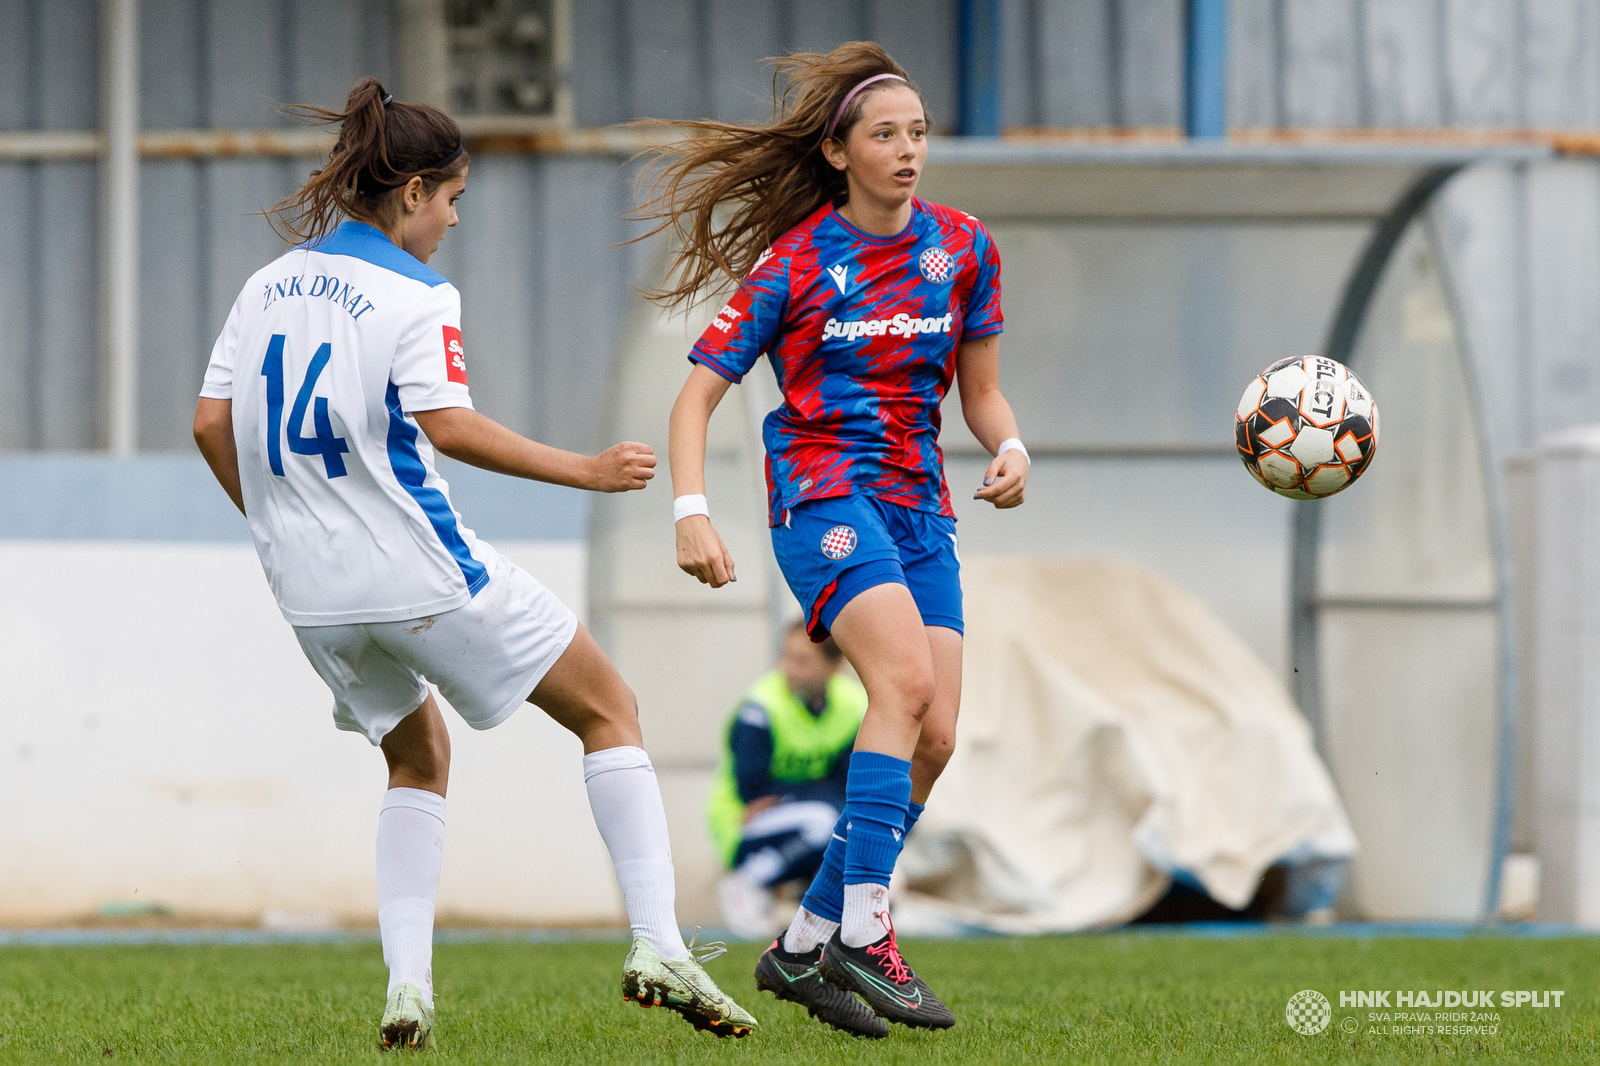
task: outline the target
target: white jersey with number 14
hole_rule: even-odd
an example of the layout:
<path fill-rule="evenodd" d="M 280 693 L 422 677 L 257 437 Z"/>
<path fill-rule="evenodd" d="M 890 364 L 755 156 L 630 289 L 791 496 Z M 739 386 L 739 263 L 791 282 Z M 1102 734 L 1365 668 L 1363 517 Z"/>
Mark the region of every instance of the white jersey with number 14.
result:
<path fill-rule="evenodd" d="M 462 523 L 434 466 L 433 449 L 409 413 L 451 407 L 471 408 L 460 328 L 460 297 L 454 286 L 367 224 L 347 221 L 321 243 L 291 250 L 252 277 L 236 301 L 212 353 L 201 396 L 230 400 L 248 526 L 271 587 L 286 619 L 297 627 L 395 621 L 454 610 L 468 602 L 489 580 L 494 551 Z"/>

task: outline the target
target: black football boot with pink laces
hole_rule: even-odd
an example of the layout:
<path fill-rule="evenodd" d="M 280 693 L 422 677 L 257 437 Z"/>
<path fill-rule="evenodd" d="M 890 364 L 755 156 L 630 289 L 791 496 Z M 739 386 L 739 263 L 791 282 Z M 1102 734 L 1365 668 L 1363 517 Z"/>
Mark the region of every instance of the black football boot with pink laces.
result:
<path fill-rule="evenodd" d="M 956 1023 L 953 1013 L 908 966 L 898 948 L 892 922 L 886 913 L 882 916 L 886 929 L 885 937 L 861 948 L 845 945 L 837 931 L 823 949 L 817 972 L 838 988 L 857 994 L 881 1018 L 912 1027 L 939 1029 L 949 1028 Z"/>
<path fill-rule="evenodd" d="M 818 972 L 821 948 L 802 954 L 785 951 L 780 936 L 762 955 L 754 972 L 758 989 L 773 993 L 777 998 L 803 1005 L 813 1017 L 835 1028 L 862 1037 L 879 1039 L 888 1035 L 889 1025 L 856 997 L 824 980 Z"/>

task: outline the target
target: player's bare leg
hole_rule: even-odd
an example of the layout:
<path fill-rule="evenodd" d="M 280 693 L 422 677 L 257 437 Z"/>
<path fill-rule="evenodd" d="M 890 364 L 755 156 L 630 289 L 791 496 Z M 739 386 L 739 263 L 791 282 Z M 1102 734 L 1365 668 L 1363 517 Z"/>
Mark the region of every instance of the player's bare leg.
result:
<path fill-rule="evenodd" d="M 937 780 L 944 770 L 954 751 L 962 681 L 963 638 L 961 633 L 944 626 L 925 626 L 925 631 L 933 661 L 934 681 L 934 697 L 924 718 L 912 762 L 912 805 L 915 812 L 926 803 Z"/>
<path fill-rule="evenodd" d="M 885 583 L 865 589 L 840 610 L 831 627 L 832 634 L 858 673 L 868 694 L 868 708 L 857 736 L 856 751 L 874 751 L 908 759 L 914 754 L 924 719 L 934 699 L 936 676 L 927 630 L 908 587 L 897 583 Z"/>
<path fill-rule="evenodd" d="M 449 735 L 442 715 L 431 692 L 427 699 L 413 712 L 405 717 L 383 738 L 380 747 L 385 757 L 389 772 L 388 787 L 425 790 L 444 797 L 447 789 L 451 751 Z"/>
<path fill-rule="evenodd" d="M 584 747 L 584 776 L 594 817 L 612 860 L 635 937 L 624 965 L 623 996 L 646 1006 L 664 1006 L 719 1036 L 747 1036 L 757 1021 L 718 988 L 700 964 L 725 951 L 720 945 L 692 954 L 681 938 L 674 911 L 675 887 L 667 822 L 653 768 L 643 748 L 635 696 L 589 632 L 580 625 L 569 647 L 528 699 L 580 738 Z"/>
<path fill-rule="evenodd" d="M 953 746 L 955 711 L 959 701 L 960 635 L 942 627 L 926 627 L 908 589 L 899 583 L 871 587 L 844 605 L 831 630 L 863 678 L 869 697 L 867 720 L 857 738 L 856 751 L 879 751 L 911 761 L 910 801 L 900 833 L 908 832 Z M 837 1028 L 869 1036 L 883 1035 L 887 1028 L 878 1017 L 871 1026 L 860 1024 L 861 1005 L 848 986 L 829 988 L 821 981 L 824 946 L 840 938 L 843 898 L 853 895 L 858 940 L 863 947 L 888 936 L 886 886 L 869 882 L 844 888 L 847 816 L 841 818 L 823 864 L 791 926 L 764 954 L 757 967 L 758 986 L 806 1006 L 813 1016 Z M 932 999 L 925 986 L 908 986 L 916 996 Z M 956 695 L 940 694 L 940 683 L 953 685 Z M 876 1004 L 872 1005 L 887 1018 L 895 1015 Z M 854 950 L 841 943 L 835 955 Z"/>
<path fill-rule="evenodd" d="M 568 649 L 543 677 L 528 699 L 583 742 L 585 755 L 613 747 L 642 745 L 642 731 L 639 723 L 636 697 L 587 629 L 580 624 Z"/>
<path fill-rule="evenodd" d="M 865 590 L 842 608 L 830 628 L 867 689 L 869 701 L 852 760 L 846 812 L 849 819 L 842 922 L 822 950 L 818 970 L 825 980 L 861 997 L 881 1018 L 912 1026 L 942 1028 L 954 1025 L 954 1016 L 911 969 L 899 951 L 887 905 L 887 880 L 910 813 L 913 761 L 928 714 L 935 702 L 937 671 L 929 632 L 907 586 L 885 583 Z M 863 752 L 885 754 L 870 768 L 875 777 L 867 784 L 879 793 L 867 798 L 855 779 Z M 890 774 L 899 775 L 897 785 L 889 786 Z"/>
<path fill-rule="evenodd" d="M 431 1048 L 435 1018 L 432 987 L 431 953 L 437 889 L 442 859 L 445 796 L 450 762 L 449 735 L 432 694 L 398 724 L 380 742 L 389 770 L 389 787 L 380 813 L 377 843 L 379 921 L 385 962 L 391 972 L 380 1032 L 383 1047 Z"/>
<path fill-rule="evenodd" d="M 860 1000 L 823 982 L 818 969 L 822 945 L 830 939 L 838 925 L 802 910 L 789 930 L 766 951 L 755 969 L 758 987 L 805 1006 L 815 1018 L 837 1028 L 867 1036 L 885 1036 L 888 1028 L 875 1014 L 863 1020 Z M 912 761 L 912 792 L 905 832 L 911 831 L 936 781 L 953 755 L 961 689 L 963 639 L 959 632 L 944 626 L 925 626 L 935 679 L 933 699 L 924 715 Z"/>
<path fill-rule="evenodd" d="M 821 963 L 821 945 L 831 939 L 837 924 L 827 921 L 825 933 L 817 915 L 801 913 L 794 922 L 811 928 L 810 937 L 815 943 L 795 943 L 796 952 L 787 943 L 801 940 L 793 926 L 767 950 L 755 967 L 755 986 L 803 1006 L 818 1020 L 859 1036 L 880 1037 L 888 1035 L 888 1025 L 851 994 L 824 981 L 818 968 Z M 962 635 L 946 626 L 924 626 L 933 660 L 933 698 L 924 717 L 910 768 L 910 810 L 906 819 L 906 832 L 910 832 L 955 749 L 955 718 L 962 705 Z"/>

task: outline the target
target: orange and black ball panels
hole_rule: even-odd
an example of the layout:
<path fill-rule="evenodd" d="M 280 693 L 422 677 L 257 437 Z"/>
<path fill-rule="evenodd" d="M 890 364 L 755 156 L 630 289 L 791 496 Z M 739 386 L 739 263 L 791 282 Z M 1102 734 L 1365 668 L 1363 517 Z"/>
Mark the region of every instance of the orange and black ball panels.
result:
<path fill-rule="evenodd" d="M 1364 472 L 1375 453 L 1379 430 L 1379 410 L 1372 395 L 1352 372 L 1340 362 L 1317 355 L 1281 360 L 1265 369 L 1246 389 L 1236 411 L 1236 442 L 1243 463 L 1254 478 L 1272 491 L 1294 499 L 1321 499 L 1343 490 Z"/>

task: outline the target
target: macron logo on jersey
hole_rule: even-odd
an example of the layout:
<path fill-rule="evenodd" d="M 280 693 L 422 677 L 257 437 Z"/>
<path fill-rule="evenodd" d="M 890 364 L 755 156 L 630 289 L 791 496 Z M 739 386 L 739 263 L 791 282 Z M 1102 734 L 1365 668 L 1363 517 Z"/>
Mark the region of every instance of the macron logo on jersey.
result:
<path fill-rule="evenodd" d="M 458 328 L 446 325 L 442 327 L 447 376 L 449 381 L 467 385 L 468 381 L 464 349 L 461 333 Z"/>
<path fill-rule="evenodd" d="M 891 318 L 867 320 L 841 321 L 831 318 L 826 322 L 821 339 L 825 341 L 836 337 L 852 341 L 864 336 L 868 337 L 885 335 L 907 337 L 919 334 L 948 333 L 953 326 L 953 312 L 939 317 L 918 318 L 900 312 Z"/>
<path fill-rule="evenodd" d="M 842 263 L 827 268 L 827 272 L 842 295 L 846 295 L 848 266 Z"/>

